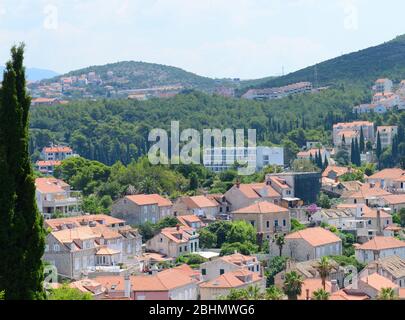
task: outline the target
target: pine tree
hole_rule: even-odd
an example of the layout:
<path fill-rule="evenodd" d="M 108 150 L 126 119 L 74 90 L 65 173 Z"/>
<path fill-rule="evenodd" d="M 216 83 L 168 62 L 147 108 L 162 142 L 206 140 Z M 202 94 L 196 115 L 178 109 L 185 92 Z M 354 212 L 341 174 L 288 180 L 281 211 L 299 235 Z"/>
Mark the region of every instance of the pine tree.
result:
<path fill-rule="evenodd" d="M 360 151 L 362 154 L 365 150 L 365 140 L 364 136 L 363 127 L 361 127 L 360 136 Z"/>
<path fill-rule="evenodd" d="M 323 169 L 326 169 L 329 165 L 328 159 L 326 155 L 325 154 L 324 166 L 323 164 Z"/>
<path fill-rule="evenodd" d="M 23 66 L 24 46 L 22 45 L 11 49 L 12 59 L 6 65 L 0 97 L 0 229 L 1 262 L 0 267 L 0 291 L 5 291 L 5 300 L 27 300 L 44 298 L 43 287 L 43 268 L 41 259 L 44 253 L 45 237 L 42 217 L 38 211 L 35 198 L 35 184 L 28 151 L 29 140 L 28 135 L 28 116 L 30 104 L 30 99 L 26 91 L 25 69 Z"/>
<path fill-rule="evenodd" d="M 323 163 L 321 151 L 319 148 L 318 153 L 318 164 L 317 162 L 318 167 L 322 169 Z"/>
<path fill-rule="evenodd" d="M 356 166 L 360 167 L 361 165 L 361 156 L 359 144 L 358 140 L 356 137 L 355 144 L 355 162 Z"/>
<path fill-rule="evenodd" d="M 352 138 L 351 147 L 351 163 L 354 164 L 355 164 L 355 146 L 354 141 Z"/>
<path fill-rule="evenodd" d="M 378 160 L 378 162 L 382 154 L 382 148 L 380 134 L 378 131 L 377 137 L 376 154 Z"/>

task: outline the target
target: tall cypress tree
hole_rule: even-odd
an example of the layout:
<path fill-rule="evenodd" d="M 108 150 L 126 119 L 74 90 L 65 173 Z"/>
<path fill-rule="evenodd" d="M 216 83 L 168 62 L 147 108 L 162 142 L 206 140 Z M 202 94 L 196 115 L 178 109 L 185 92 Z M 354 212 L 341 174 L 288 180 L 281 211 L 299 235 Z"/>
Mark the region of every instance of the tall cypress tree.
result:
<path fill-rule="evenodd" d="M 357 137 L 355 140 L 355 163 L 357 166 L 361 166 L 361 157 L 359 143 Z"/>
<path fill-rule="evenodd" d="M 364 136 L 363 127 L 361 127 L 360 136 L 360 143 L 359 148 L 360 146 L 360 151 L 362 154 L 365 150 L 365 140 Z"/>
<path fill-rule="evenodd" d="M 24 45 L 13 47 L 11 51 L 12 59 L 7 63 L 3 78 L 3 84 L 0 93 L 0 225 L 0 244 L 2 253 L 0 267 L 0 291 L 5 291 L 5 299 L 12 300 L 21 300 L 40 299 L 44 298 L 43 285 L 43 268 L 41 259 L 44 253 L 45 237 L 45 232 L 43 228 L 43 220 L 36 206 L 34 179 L 28 151 L 29 140 L 28 133 L 28 116 L 30 104 L 30 98 L 26 91 L 25 69 L 23 65 Z"/>
<path fill-rule="evenodd" d="M 351 144 L 351 163 L 354 164 L 355 164 L 355 148 L 354 139 L 352 139 Z"/>
<path fill-rule="evenodd" d="M 380 133 L 378 131 L 377 136 L 377 140 L 376 151 L 376 155 L 379 162 L 379 160 L 382 154 L 382 149 Z"/>

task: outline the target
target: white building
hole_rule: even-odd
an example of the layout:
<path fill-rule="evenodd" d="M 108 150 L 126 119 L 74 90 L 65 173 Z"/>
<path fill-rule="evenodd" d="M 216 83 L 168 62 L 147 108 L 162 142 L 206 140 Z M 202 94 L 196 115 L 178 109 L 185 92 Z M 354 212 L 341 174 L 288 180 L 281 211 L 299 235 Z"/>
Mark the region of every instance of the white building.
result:
<path fill-rule="evenodd" d="M 362 263 L 368 263 L 380 259 L 395 255 L 401 258 L 401 259 L 405 259 L 405 242 L 392 237 L 377 236 L 371 240 L 355 248 L 355 255 L 357 260 Z"/>
<path fill-rule="evenodd" d="M 256 172 L 267 166 L 272 165 L 284 166 L 284 148 L 280 147 L 222 147 L 220 148 L 210 148 L 204 149 L 204 157 L 203 155 L 204 166 L 215 172 L 222 172 L 231 169 L 237 162 L 246 161 L 250 168 L 255 168 Z"/>
<path fill-rule="evenodd" d="M 389 93 L 393 91 L 393 83 L 390 79 L 384 78 L 382 79 L 380 79 L 376 80 L 375 84 L 373 87 L 373 92 L 376 93 Z"/>
<path fill-rule="evenodd" d="M 392 145 L 393 140 L 394 138 L 398 133 L 398 126 L 380 126 L 378 127 L 377 128 L 377 132 L 376 137 L 379 132 L 381 143 L 381 147 L 384 149 Z"/>
<path fill-rule="evenodd" d="M 38 208 L 45 218 L 51 218 L 55 214 L 60 213 L 60 214 L 73 216 L 81 214 L 81 199 L 78 192 L 73 193 L 71 190 L 70 185 L 61 180 L 53 178 L 38 178 L 35 180 L 36 192 L 36 199 Z"/>

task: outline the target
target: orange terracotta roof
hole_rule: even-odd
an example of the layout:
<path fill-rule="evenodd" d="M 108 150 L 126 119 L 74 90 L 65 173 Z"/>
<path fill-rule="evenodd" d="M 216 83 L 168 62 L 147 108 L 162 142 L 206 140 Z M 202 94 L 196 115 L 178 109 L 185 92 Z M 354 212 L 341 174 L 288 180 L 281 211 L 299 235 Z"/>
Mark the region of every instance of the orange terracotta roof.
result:
<path fill-rule="evenodd" d="M 36 164 L 38 167 L 44 167 L 59 166 L 61 165 L 61 161 L 55 161 L 51 160 L 53 161 L 37 161 Z"/>
<path fill-rule="evenodd" d="M 50 227 L 54 230 L 58 230 L 64 225 L 68 224 L 72 224 L 76 226 L 82 226 L 84 222 L 87 223 L 91 222 L 95 222 L 99 225 L 104 226 L 110 226 L 114 224 L 125 224 L 124 220 L 119 219 L 103 214 L 98 215 L 87 215 L 72 217 L 53 219 L 45 220 L 45 225 Z"/>
<path fill-rule="evenodd" d="M 355 122 L 342 123 L 338 123 L 333 126 L 334 127 L 341 127 L 339 126 L 345 127 L 349 127 L 366 126 L 371 126 L 375 125 L 371 122 L 367 121 L 353 121 Z"/>
<path fill-rule="evenodd" d="M 341 239 L 336 235 L 330 231 L 319 227 L 309 228 L 289 234 L 285 238 L 290 240 L 293 239 L 300 239 L 304 240 L 310 244 L 310 245 L 315 247 L 324 245 L 332 243 L 341 242 Z"/>
<path fill-rule="evenodd" d="M 384 190 L 378 186 L 370 186 L 370 184 L 365 184 L 360 187 L 360 190 L 349 195 L 349 198 L 366 199 L 382 197 L 386 196 L 391 195 L 391 193 Z"/>
<path fill-rule="evenodd" d="M 287 183 L 285 179 L 275 176 L 271 176 L 269 179 L 270 182 L 276 184 L 278 188 L 283 189 L 289 189 L 291 188 Z"/>
<path fill-rule="evenodd" d="M 384 196 L 383 199 L 385 201 L 389 204 L 393 205 L 397 204 L 401 204 L 405 203 L 405 194 L 401 194 L 403 195 L 392 195 Z"/>
<path fill-rule="evenodd" d="M 70 186 L 61 180 L 53 178 L 37 178 L 35 181 L 35 185 L 37 190 L 42 193 L 63 193 L 65 192 L 64 188 Z"/>
<path fill-rule="evenodd" d="M 405 170 L 403 170 L 399 168 L 393 168 L 389 169 L 385 169 L 374 174 L 367 179 L 392 179 L 390 180 L 398 179 L 404 176 L 405 174 Z"/>
<path fill-rule="evenodd" d="M 235 271 L 227 272 L 220 276 L 210 281 L 205 282 L 200 285 L 201 288 L 237 288 L 245 285 L 251 283 L 259 282 L 264 279 L 258 274 L 245 269 L 241 269 Z M 249 279 L 251 281 L 244 281 Z"/>
<path fill-rule="evenodd" d="M 350 168 L 337 166 L 329 165 L 324 171 L 322 175 L 323 177 L 327 177 L 332 171 L 336 173 L 338 177 L 343 175 L 347 173 L 351 170 Z"/>
<path fill-rule="evenodd" d="M 45 147 L 43 150 L 44 153 L 66 153 L 73 152 L 71 148 L 70 147 L 62 146 L 55 146 L 53 147 Z"/>
<path fill-rule="evenodd" d="M 290 211 L 287 209 L 279 206 L 273 203 L 266 201 L 262 202 L 259 202 L 244 208 L 242 208 L 231 213 L 236 214 L 260 214 L 279 213 L 287 213 Z"/>
<path fill-rule="evenodd" d="M 240 184 L 238 189 L 244 194 L 244 196 L 250 199 L 259 199 L 263 197 L 280 197 L 280 194 L 276 191 L 270 186 L 266 185 L 266 183 L 257 183 L 253 184 Z"/>
<path fill-rule="evenodd" d="M 144 194 L 140 195 L 136 195 L 126 196 L 126 200 L 127 199 L 131 201 L 140 206 L 145 205 L 151 205 L 156 204 L 160 207 L 171 206 L 173 205 L 171 201 L 157 194 L 151 194 L 145 195 L 147 194 Z"/>
<path fill-rule="evenodd" d="M 361 281 L 368 284 L 370 286 L 378 291 L 381 291 L 381 289 L 386 288 L 391 288 L 395 289 L 400 287 L 387 278 L 378 274 L 379 273 L 375 273 L 373 274 L 360 279 L 362 280 Z"/>
<path fill-rule="evenodd" d="M 52 232 L 52 234 L 56 239 L 62 243 L 70 243 L 76 240 L 82 240 L 80 241 L 93 239 L 95 240 L 98 236 L 93 231 L 90 227 L 77 227 L 79 228 L 61 230 Z"/>
<path fill-rule="evenodd" d="M 221 257 L 220 259 L 227 262 L 231 263 L 238 266 L 243 266 L 250 262 L 257 262 L 257 258 L 254 256 L 249 256 L 238 253 L 237 253 L 230 255 Z"/>
<path fill-rule="evenodd" d="M 322 284 L 322 280 L 318 278 L 307 278 L 309 279 L 305 279 L 302 286 L 301 295 L 298 296 L 298 300 L 307 300 L 307 294 L 310 300 L 312 297 L 313 292 L 323 288 Z M 328 281 L 326 281 L 326 291 L 330 293 L 331 293 L 331 283 Z M 307 289 L 308 291 L 309 289 L 308 294 L 307 293 Z"/>
<path fill-rule="evenodd" d="M 208 198 L 204 196 L 193 196 L 191 197 L 185 197 L 184 199 L 187 204 L 190 208 L 207 208 L 216 207 L 219 205 Z"/>
<path fill-rule="evenodd" d="M 370 298 L 369 296 L 363 293 L 361 293 L 351 292 L 351 291 L 347 289 L 343 289 L 333 293 L 332 293 L 329 299 L 330 300 L 358 300 L 362 301 L 365 300 L 369 300 Z"/>
<path fill-rule="evenodd" d="M 170 240 L 176 243 L 185 243 L 189 241 L 192 236 L 193 229 L 186 226 L 180 226 L 180 227 L 177 231 L 177 227 L 169 228 L 165 228 L 161 230 L 161 235 L 165 236 L 166 237 Z"/>
<path fill-rule="evenodd" d="M 392 237 L 388 237 L 379 236 L 375 237 L 371 240 L 365 243 L 358 246 L 357 246 L 356 250 L 382 250 L 396 248 L 400 248 L 405 247 L 405 242 Z"/>
<path fill-rule="evenodd" d="M 206 225 L 202 222 L 200 218 L 195 215 L 185 215 L 183 216 L 178 216 L 177 218 L 181 224 L 182 224 L 185 226 L 191 226 L 192 223 L 199 223 L 201 227 L 202 227 Z"/>

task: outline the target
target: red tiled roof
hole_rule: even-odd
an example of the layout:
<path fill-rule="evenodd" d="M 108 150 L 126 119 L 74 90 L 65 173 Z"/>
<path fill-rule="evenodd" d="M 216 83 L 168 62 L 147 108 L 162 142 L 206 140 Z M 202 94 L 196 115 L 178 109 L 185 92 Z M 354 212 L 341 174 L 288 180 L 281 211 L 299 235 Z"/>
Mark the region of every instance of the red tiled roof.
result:
<path fill-rule="evenodd" d="M 266 185 L 266 183 L 257 183 L 255 184 L 240 184 L 238 189 L 243 193 L 245 197 L 252 199 L 259 199 L 263 197 L 280 197 L 280 194 L 270 186 Z"/>
<path fill-rule="evenodd" d="M 134 195 L 126 196 L 126 200 L 127 199 L 131 201 L 140 206 L 145 205 L 151 205 L 156 204 L 160 207 L 168 206 L 172 206 L 172 202 L 170 200 L 163 197 L 157 194 L 141 194 L 139 195 Z"/>
<path fill-rule="evenodd" d="M 356 247 L 356 250 L 382 250 L 396 248 L 400 248 L 405 247 L 405 242 L 392 237 L 388 237 L 378 236 L 376 237 L 375 237 L 371 240 L 367 242 Z"/>
<path fill-rule="evenodd" d="M 266 201 L 262 202 L 259 202 L 244 208 L 242 208 L 231 213 L 236 214 L 259 214 L 278 213 L 287 213 L 290 211 L 287 209 L 279 206 L 273 203 Z"/>
<path fill-rule="evenodd" d="M 300 239 L 304 240 L 310 244 L 310 245 L 315 247 L 324 245 L 332 243 L 341 242 L 341 239 L 336 235 L 330 231 L 319 227 L 309 228 L 289 234 L 284 238 L 289 239 Z"/>
<path fill-rule="evenodd" d="M 205 282 L 200 285 L 201 288 L 237 288 L 243 286 L 247 284 L 261 281 L 263 278 L 258 274 L 245 269 L 241 269 L 235 271 L 227 272 L 220 276 L 210 281 Z M 249 279 L 249 282 L 245 282 L 245 279 Z"/>

